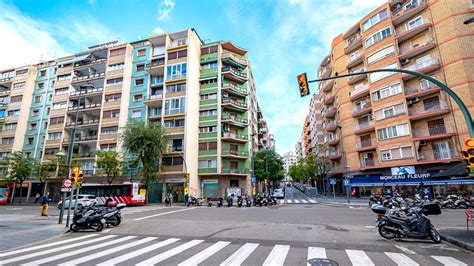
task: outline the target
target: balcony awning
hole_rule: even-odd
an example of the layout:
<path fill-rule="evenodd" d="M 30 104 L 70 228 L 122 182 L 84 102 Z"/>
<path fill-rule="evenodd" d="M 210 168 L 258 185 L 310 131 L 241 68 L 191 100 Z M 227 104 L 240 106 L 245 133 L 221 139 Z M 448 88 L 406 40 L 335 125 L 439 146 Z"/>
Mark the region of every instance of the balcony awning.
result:
<path fill-rule="evenodd" d="M 86 54 L 74 57 L 74 58 L 64 61 L 57 63 L 60 65 L 65 65 L 77 62 L 82 61 L 89 57 L 91 54 L 89 53 L 87 54 Z"/>

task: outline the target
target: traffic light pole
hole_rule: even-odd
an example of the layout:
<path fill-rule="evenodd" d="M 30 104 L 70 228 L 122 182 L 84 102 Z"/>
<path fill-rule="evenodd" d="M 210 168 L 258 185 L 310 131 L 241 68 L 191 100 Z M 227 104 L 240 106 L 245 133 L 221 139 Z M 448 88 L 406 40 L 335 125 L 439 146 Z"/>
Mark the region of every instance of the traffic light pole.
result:
<path fill-rule="evenodd" d="M 357 75 L 374 73 L 379 72 L 394 72 L 408 74 L 415 76 L 420 77 L 429 81 L 438 86 L 448 94 L 456 103 L 459 107 L 464 116 L 466 123 L 469 135 L 472 138 L 474 138 L 474 122 L 471 115 L 469 111 L 459 96 L 451 89 L 441 82 L 432 77 L 425 74 L 414 71 L 401 69 L 376 69 L 374 70 L 370 70 L 347 74 L 339 75 L 332 77 L 325 78 L 308 81 L 308 83 L 312 83 L 322 81 L 336 79 L 344 77 L 356 76 Z"/>

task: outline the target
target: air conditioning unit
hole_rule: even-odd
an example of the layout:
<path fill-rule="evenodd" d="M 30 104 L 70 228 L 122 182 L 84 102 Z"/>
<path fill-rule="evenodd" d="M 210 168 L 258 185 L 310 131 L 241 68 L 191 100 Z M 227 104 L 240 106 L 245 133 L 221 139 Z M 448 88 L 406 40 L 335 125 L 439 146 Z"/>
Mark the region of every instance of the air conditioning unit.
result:
<path fill-rule="evenodd" d="M 407 64 L 410 62 L 410 59 L 406 59 L 401 62 L 402 65 Z"/>
<path fill-rule="evenodd" d="M 418 97 L 408 100 L 408 105 L 411 105 L 420 101 L 420 99 L 421 98 Z"/>
<path fill-rule="evenodd" d="M 421 140 L 420 142 L 420 146 L 426 146 L 427 145 L 427 141 L 425 140 Z"/>

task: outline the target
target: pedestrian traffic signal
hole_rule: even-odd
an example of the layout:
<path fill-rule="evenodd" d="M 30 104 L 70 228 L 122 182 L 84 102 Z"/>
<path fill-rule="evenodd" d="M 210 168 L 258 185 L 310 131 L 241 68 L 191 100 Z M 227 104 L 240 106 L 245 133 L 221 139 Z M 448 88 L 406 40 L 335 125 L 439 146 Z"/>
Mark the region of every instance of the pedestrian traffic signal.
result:
<path fill-rule="evenodd" d="M 77 182 L 76 183 L 77 187 L 81 187 L 82 185 L 83 180 L 84 176 L 83 171 L 81 170 L 79 170 L 77 178 Z"/>
<path fill-rule="evenodd" d="M 71 176 L 70 178 L 72 182 L 73 186 L 73 187 L 77 187 L 77 183 L 79 175 L 80 170 L 79 169 L 78 167 L 73 167 L 71 170 Z"/>
<path fill-rule="evenodd" d="M 310 94 L 309 89 L 307 77 L 306 73 L 304 73 L 299 75 L 298 74 L 297 78 L 299 86 L 300 96 L 302 97 L 306 96 Z"/>
<path fill-rule="evenodd" d="M 466 169 L 470 175 L 474 175 L 474 138 L 469 138 L 465 140 L 464 145 L 465 143 L 465 148 L 462 152 L 464 159 L 463 159 L 466 165 Z"/>
<path fill-rule="evenodd" d="M 166 153 L 170 153 L 171 149 L 171 148 L 170 144 L 167 144 L 166 147 Z"/>

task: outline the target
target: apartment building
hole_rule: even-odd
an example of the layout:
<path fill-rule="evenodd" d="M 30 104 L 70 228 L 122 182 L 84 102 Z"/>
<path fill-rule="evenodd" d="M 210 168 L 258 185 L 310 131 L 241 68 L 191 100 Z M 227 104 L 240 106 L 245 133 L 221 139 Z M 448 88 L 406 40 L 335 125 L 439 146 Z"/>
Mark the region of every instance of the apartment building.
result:
<path fill-rule="evenodd" d="M 310 132 L 311 147 L 313 147 L 313 152 L 315 152 L 314 149 L 318 144 L 322 144 L 324 139 L 323 126 L 323 121 L 321 113 L 322 104 L 321 103 L 326 101 L 326 99 L 321 99 L 319 93 L 314 93 L 310 102 L 309 112 Z"/>
<path fill-rule="evenodd" d="M 426 80 L 410 75 L 392 72 L 379 72 L 320 82 L 319 88 L 322 95 L 324 140 L 329 149 L 331 164 L 330 177 L 337 179 L 337 193 L 343 193 L 342 179 L 346 176 L 351 177 L 351 184 L 358 195 L 368 195 L 385 187 L 409 193 L 422 182 L 430 187 L 435 194 L 451 191 L 462 192 L 473 190 L 473 181 L 464 179 L 454 180 L 436 178 L 443 171 L 460 163 L 461 144 L 468 135 L 465 121 L 458 107 L 450 97 L 438 87 Z M 448 85 L 461 97 L 471 113 L 474 113 L 474 60 L 474 38 L 472 26 L 462 25 L 474 9 L 471 0 L 428 1 L 424 0 L 391 0 L 369 13 L 344 33 L 333 39 L 330 52 L 320 63 L 318 71 L 319 78 L 374 69 L 392 68 L 412 70 L 429 75 Z M 449 186 L 437 186 L 440 184 L 449 184 Z"/>
<path fill-rule="evenodd" d="M 289 170 L 292 165 L 296 164 L 298 159 L 296 153 L 292 151 L 290 151 L 283 154 L 282 158 L 284 170 L 285 172 L 285 176 L 288 177 Z"/>
<path fill-rule="evenodd" d="M 169 151 L 164 155 L 159 180 L 148 187 L 152 201 L 160 201 L 165 193 L 172 193 L 177 201 L 184 200 L 185 174 L 190 173 L 189 194 L 201 197 L 223 196 L 230 189 L 250 193 L 250 179 L 251 159 L 260 144 L 258 106 L 255 83 L 246 50 L 228 41 L 204 43 L 193 28 L 173 33 L 156 35 L 131 43 L 112 42 L 93 46 L 87 50 L 70 56 L 28 67 L 0 72 L 0 86 L 4 110 L 0 114 L 5 120 L 5 128 L 1 135 L 0 155 L 7 158 L 12 151 L 23 151 L 37 159 L 46 160 L 61 153 L 66 154 L 72 144 L 73 158 L 85 173 L 85 182 L 106 182 L 96 169 L 96 150 L 123 150 L 119 135 L 129 120 L 139 120 L 162 125 L 169 137 Z M 137 169 L 127 164 L 118 182 L 136 180 Z M 60 191 L 61 176 L 47 180 L 47 190 L 53 193 Z M 128 155 L 124 154 L 124 161 L 128 160 Z M 270 144 L 269 136 L 266 141 Z"/>
<path fill-rule="evenodd" d="M 276 149 L 275 148 L 275 142 L 273 134 L 270 134 L 270 133 L 267 122 L 263 117 L 263 115 L 259 107 L 257 106 L 258 127 L 258 150 Z"/>

